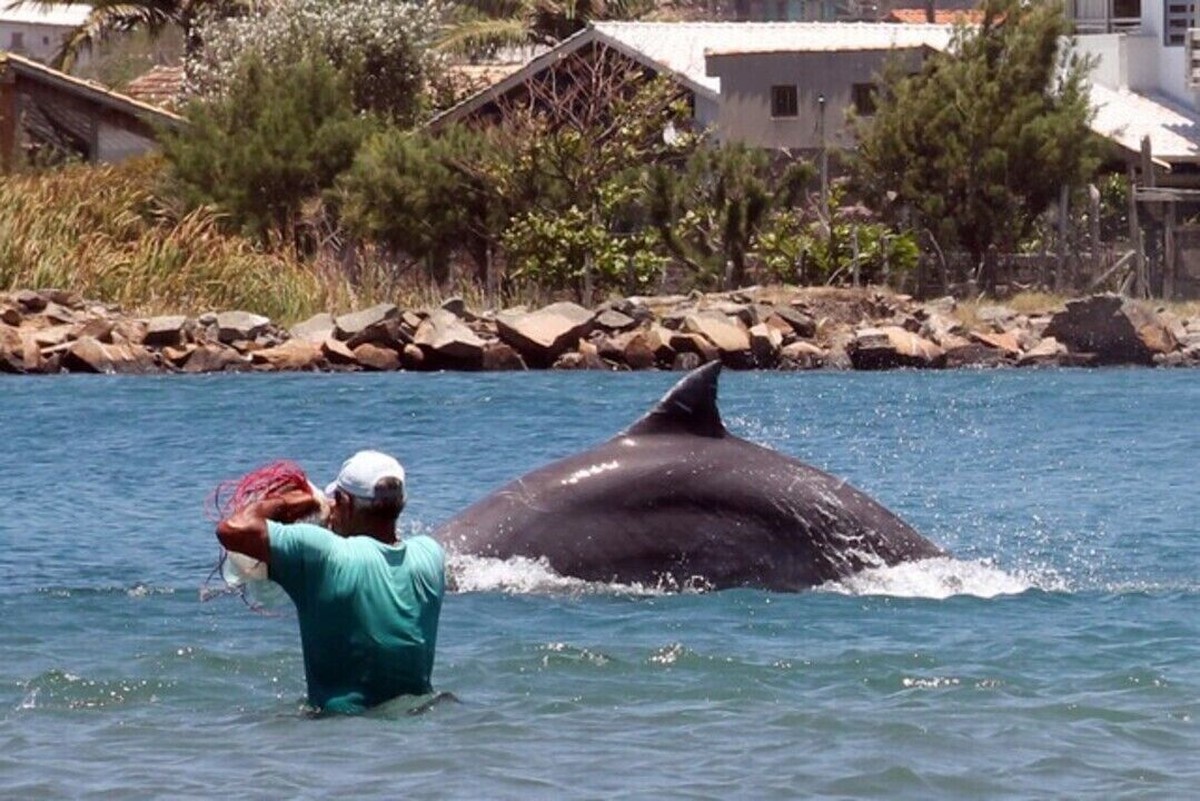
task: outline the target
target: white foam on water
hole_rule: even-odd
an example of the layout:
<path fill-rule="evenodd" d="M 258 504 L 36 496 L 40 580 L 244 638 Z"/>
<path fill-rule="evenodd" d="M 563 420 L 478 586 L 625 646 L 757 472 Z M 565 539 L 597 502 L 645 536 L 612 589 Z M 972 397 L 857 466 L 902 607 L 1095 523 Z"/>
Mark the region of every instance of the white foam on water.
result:
<path fill-rule="evenodd" d="M 511 594 L 577 594 L 662 595 L 667 588 L 646 587 L 636 583 L 596 582 L 560 575 L 553 570 L 545 558 L 532 559 L 523 557 L 504 559 L 450 553 L 447 564 L 448 582 L 452 592 L 503 592 Z"/>
<path fill-rule="evenodd" d="M 941 600 L 956 596 L 988 598 L 1019 594 L 1032 590 L 1059 592 L 1068 590 L 1065 581 L 1053 571 L 1004 570 L 989 560 L 965 560 L 943 557 L 887 566 L 867 568 L 849 577 L 817 587 L 815 591 L 860 596 L 884 596 Z M 679 593 L 706 592 L 712 588 L 698 578 L 682 587 L 673 582 L 661 582 L 653 587 L 637 583 L 598 582 L 563 576 L 555 572 L 544 558 L 534 559 L 519 557 L 500 559 L 451 553 L 447 566 L 450 589 L 455 592 L 502 592 L 512 594 L 594 594 L 656 596 Z"/>
<path fill-rule="evenodd" d="M 988 560 L 971 561 L 942 557 L 903 563 L 890 567 L 872 567 L 840 580 L 822 585 L 819 591 L 856 595 L 877 595 L 910 598 L 944 599 L 955 596 L 971 596 L 983 598 L 1020 594 L 1030 590 L 1061 591 L 1067 589 L 1062 579 L 1052 572 L 1006 571 Z"/>

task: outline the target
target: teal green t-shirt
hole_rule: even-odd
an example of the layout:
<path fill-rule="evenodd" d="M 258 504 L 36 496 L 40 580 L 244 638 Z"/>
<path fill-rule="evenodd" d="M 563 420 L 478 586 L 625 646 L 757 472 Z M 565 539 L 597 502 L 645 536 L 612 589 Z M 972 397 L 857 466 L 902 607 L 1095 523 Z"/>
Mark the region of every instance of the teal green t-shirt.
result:
<path fill-rule="evenodd" d="M 444 588 L 444 555 L 441 546 L 427 536 L 416 536 L 389 546 L 367 536 L 342 537 L 318 525 L 268 523 L 270 548 L 269 577 L 283 587 L 297 607 L 309 703 L 327 712 L 357 712 L 401 695 L 430 693 L 438 623 Z"/>

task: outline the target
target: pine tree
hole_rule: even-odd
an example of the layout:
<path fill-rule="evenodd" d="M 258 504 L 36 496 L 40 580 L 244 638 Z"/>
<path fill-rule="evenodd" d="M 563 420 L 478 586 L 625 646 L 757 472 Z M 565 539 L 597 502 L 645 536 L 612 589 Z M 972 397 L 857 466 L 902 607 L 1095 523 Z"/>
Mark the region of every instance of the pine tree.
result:
<path fill-rule="evenodd" d="M 917 75 L 906 75 L 898 63 L 888 67 L 874 117 L 854 120 L 860 144 L 851 161 L 857 184 L 873 207 L 898 212 L 904 208 L 941 241 L 964 248 L 978 266 L 991 245 L 1012 251 L 1034 222 L 1059 196 L 1061 187 L 1082 187 L 1097 166 L 1098 142 L 1088 129 L 1092 114 L 1087 83 L 1092 62 L 1074 53 L 1068 39 L 1069 25 L 1058 2 L 1024 3 L 1019 0 L 985 0 L 982 23 L 977 27 L 959 26 L 947 53 L 931 56 Z"/>

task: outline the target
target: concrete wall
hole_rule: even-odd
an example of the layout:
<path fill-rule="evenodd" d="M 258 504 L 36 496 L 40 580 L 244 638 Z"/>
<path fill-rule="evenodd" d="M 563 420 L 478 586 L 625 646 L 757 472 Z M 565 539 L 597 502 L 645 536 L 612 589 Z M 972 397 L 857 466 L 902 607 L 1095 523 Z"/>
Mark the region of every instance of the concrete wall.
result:
<path fill-rule="evenodd" d="M 697 93 L 695 96 L 694 111 L 694 118 L 700 126 L 706 129 L 714 128 L 718 122 L 720 105 L 718 100 L 714 100 Z"/>
<path fill-rule="evenodd" d="M 0 50 L 12 52 L 47 64 L 57 53 L 71 29 L 62 26 L 4 21 L 0 21 Z M 86 59 L 86 54 L 81 54 L 81 59 Z"/>
<path fill-rule="evenodd" d="M 1094 34 L 1080 37 L 1076 40 L 1078 51 L 1097 58 L 1098 62 L 1091 76 L 1095 83 L 1112 89 L 1131 88 L 1127 78 L 1129 73 L 1127 36 L 1123 34 Z"/>
<path fill-rule="evenodd" d="M 110 119 L 101 118 L 97 122 L 95 134 L 96 149 L 93 157 L 96 162 L 105 163 L 113 163 L 156 150 L 158 145 L 155 140 L 144 134 L 133 131 L 127 121 L 116 117 Z"/>
<path fill-rule="evenodd" d="M 1098 56 L 1099 63 L 1092 77 L 1097 83 L 1112 88 L 1126 88 L 1141 93 L 1164 96 L 1185 108 L 1200 111 L 1200 97 L 1188 84 L 1185 47 L 1178 45 L 1166 45 L 1166 3 L 1181 0 L 1141 0 L 1141 28 L 1135 32 L 1111 34 L 1089 34 L 1078 36 L 1076 42 L 1080 51 Z"/>
<path fill-rule="evenodd" d="M 867 50 L 826 52 L 739 54 L 710 54 L 707 59 L 707 73 L 721 79 L 721 101 L 717 124 L 718 137 L 723 141 L 739 141 L 763 147 L 813 150 L 822 147 L 822 138 L 826 147 L 849 147 L 855 144 L 846 124 L 846 113 L 852 103 L 852 87 L 856 84 L 876 84 L 887 60 L 895 55 L 904 58 L 913 71 L 919 68 L 924 50 L 895 51 Z M 796 85 L 799 115 L 789 118 L 771 118 L 771 89 L 777 85 Z M 825 99 L 823 111 L 819 99 L 822 95 Z"/>

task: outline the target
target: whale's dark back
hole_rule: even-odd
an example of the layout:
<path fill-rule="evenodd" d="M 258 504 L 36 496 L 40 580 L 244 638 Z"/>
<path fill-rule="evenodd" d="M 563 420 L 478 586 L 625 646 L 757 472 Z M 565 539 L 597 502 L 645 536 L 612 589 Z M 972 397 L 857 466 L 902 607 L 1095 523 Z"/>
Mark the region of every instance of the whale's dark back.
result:
<path fill-rule="evenodd" d="M 516 556 L 545 559 L 556 572 L 589 580 L 681 586 L 698 583 L 714 588 L 745 586 L 797 591 L 873 566 L 935 556 L 942 552 L 891 512 L 847 483 L 794 459 L 733 436 L 725 430 L 716 407 L 717 364 L 690 373 L 654 409 L 625 432 L 592 449 L 545 466 L 507 484 L 449 520 L 434 536 L 458 553 L 504 558 Z"/>

